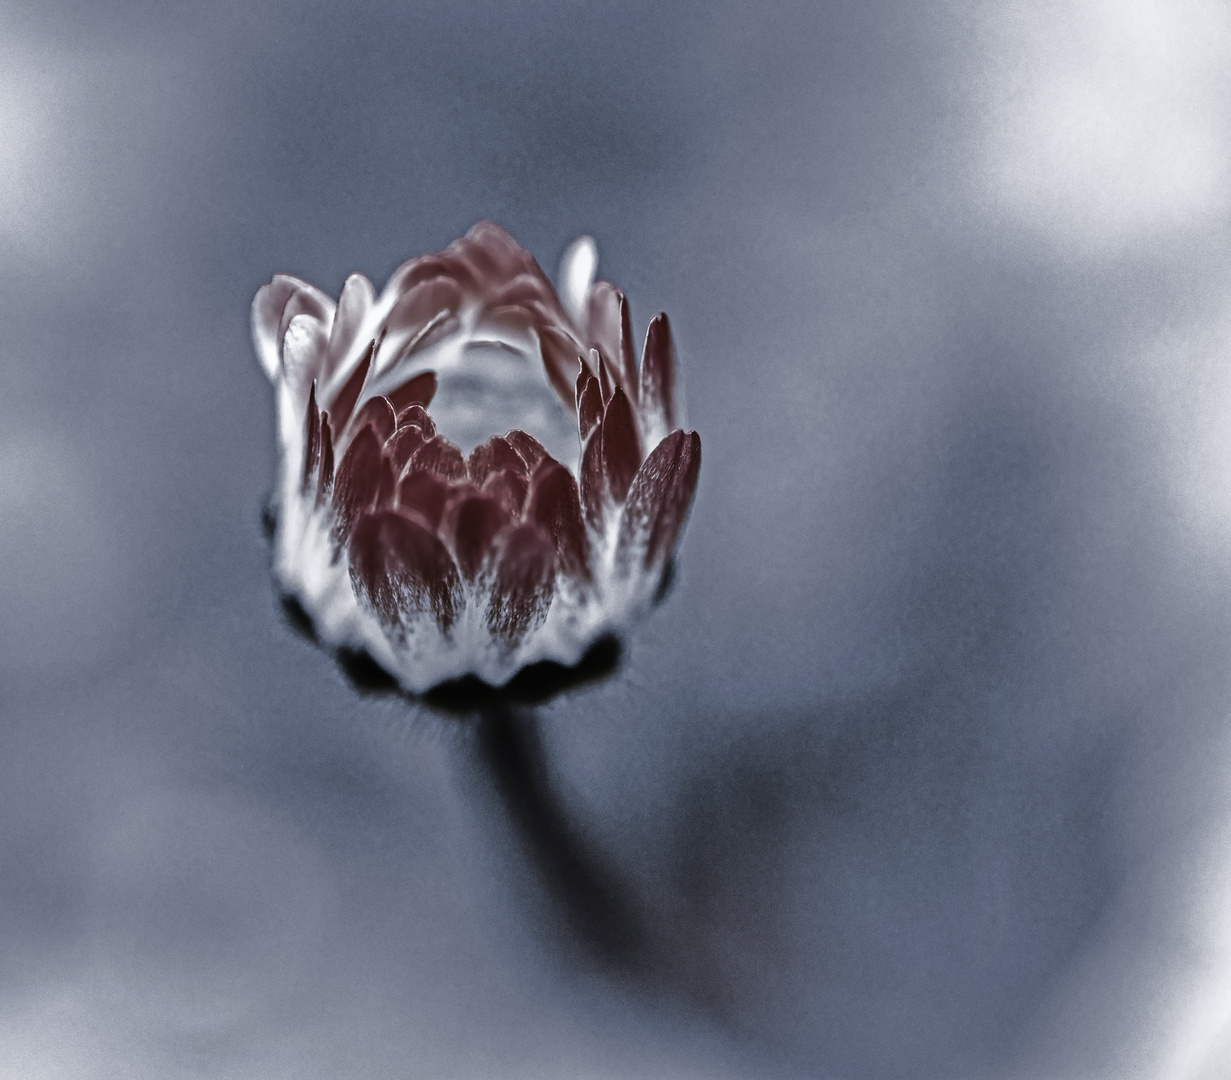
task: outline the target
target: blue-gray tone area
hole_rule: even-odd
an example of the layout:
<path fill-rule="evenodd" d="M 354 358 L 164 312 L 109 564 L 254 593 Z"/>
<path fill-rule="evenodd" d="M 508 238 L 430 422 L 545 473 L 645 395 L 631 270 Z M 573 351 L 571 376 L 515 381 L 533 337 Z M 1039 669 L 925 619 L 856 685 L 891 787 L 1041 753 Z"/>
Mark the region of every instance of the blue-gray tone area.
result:
<path fill-rule="evenodd" d="M 0 1075 L 31 1080 L 91 1078 L 921 1080 L 1214 1080 L 1231 1071 L 1231 12 L 1222 0 L 832 0 L 809 3 L 337 3 L 9 0 L 0 14 Z M 273 393 L 254 360 L 247 321 L 253 292 L 275 272 L 297 273 L 335 295 L 353 270 L 380 283 L 404 258 L 441 248 L 484 217 L 502 223 L 549 271 L 578 234 L 597 238 L 601 275 L 627 290 L 637 326 L 666 309 L 676 333 L 689 423 L 703 435 L 701 482 L 669 598 L 627 643 L 613 670 L 547 699 L 448 712 L 374 689 L 299 634 L 272 586 L 261 514 L 275 468 Z"/>

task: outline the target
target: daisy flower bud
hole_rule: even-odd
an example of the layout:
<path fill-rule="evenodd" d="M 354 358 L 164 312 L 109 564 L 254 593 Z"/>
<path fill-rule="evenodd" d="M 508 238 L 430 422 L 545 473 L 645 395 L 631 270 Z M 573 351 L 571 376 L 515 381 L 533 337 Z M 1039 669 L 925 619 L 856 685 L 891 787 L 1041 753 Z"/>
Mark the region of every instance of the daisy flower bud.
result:
<path fill-rule="evenodd" d="M 443 252 L 413 259 L 396 270 L 380 297 L 362 274 L 349 277 L 336 304 L 307 282 L 280 274 L 258 291 L 252 308 L 253 334 L 259 361 L 276 389 L 280 464 L 275 497 L 274 573 L 283 590 L 298 601 L 326 645 L 364 650 L 408 691 L 418 693 L 467 674 L 499 687 L 527 665 L 544 660 L 573 665 L 598 638 L 622 634 L 652 606 L 687 517 L 699 476 L 700 439 L 679 426 L 674 349 L 666 315 L 651 320 L 637 364 L 626 300 L 619 290 L 595 277 L 598 251 L 587 236 L 572 244 L 562 261 L 560 298 L 533 258 L 495 224 L 481 223 Z"/>

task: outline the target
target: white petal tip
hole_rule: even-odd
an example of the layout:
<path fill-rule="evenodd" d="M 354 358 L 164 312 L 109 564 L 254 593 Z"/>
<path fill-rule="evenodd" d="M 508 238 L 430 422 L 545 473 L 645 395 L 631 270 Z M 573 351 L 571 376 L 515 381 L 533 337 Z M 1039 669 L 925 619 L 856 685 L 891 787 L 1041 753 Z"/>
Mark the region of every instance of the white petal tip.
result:
<path fill-rule="evenodd" d="M 562 256 L 558 278 L 561 298 L 570 315 L 576 320 L 583 318 L 583 310 L 586 294 L 595 278 L 598 265 L 598 251 L 596 241 L 590 235 L 583 235 L 571 243 Z"/>

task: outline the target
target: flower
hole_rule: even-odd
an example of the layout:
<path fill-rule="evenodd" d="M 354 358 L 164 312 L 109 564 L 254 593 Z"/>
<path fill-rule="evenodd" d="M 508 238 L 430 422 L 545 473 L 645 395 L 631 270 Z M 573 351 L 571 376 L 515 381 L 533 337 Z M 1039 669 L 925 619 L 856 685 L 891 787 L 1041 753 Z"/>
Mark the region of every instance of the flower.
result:
<path fill-rule="evenodd" d="M 318 288 L 281 274 L 257 292 L 251 316 L 259 362 L 276 388 L 281 461 L 275 497 L 274 573 L 281 587 L 301 604 L 321 640 L 336 648 L 363 649 L 412 693 L 470 673 L 497 687 L 537 660 L 574 665 L 598 638 L 623 632 L 653 605 L 690 507 L 699 475 L 700 439 L 678 427 L 674 351 L 666 314 L 650 321 L 639 368 L 635 362 L 627 302 L 620 290 L 594 278 L 598 252 L 588 236 L 572 244 L 561 265 L 563 303 L 535 261 L 500 227 L 485 221 L 442 252 L 409 260 L 393 274 L 380 298 L 362 274 L 348 277 L 336 306 Z"/>

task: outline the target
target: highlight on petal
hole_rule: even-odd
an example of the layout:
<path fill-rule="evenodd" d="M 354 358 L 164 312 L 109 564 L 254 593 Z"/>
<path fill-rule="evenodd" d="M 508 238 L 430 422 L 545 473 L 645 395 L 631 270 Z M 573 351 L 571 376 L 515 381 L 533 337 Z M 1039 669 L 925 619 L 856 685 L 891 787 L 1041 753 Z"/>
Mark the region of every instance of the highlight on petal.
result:
<path fill-rule="evenodd" d="M 336 304 L 306 281 L 279 274 L 257 292 L 251 314 L 257 361 L 276 388 L 282 460 L 277 493 L 274 574 L 311 617 L 320 640 L 330 648 L 364 649 L 411 693 L 472 673 L 492 685 L 503 685 L 525 665 L 545 660 L 574 665 L 600 636 L 624 632 L 648 610 L 694 499 L 700 468 L 700 439 L 675 428 L 679 411 L 673 343 L 665 314 L 651 320 L 637 367 L 627 297 L 609 282 L 596 281 L 597 247 L 587 236 L 572 244 L 562 260 L 559 297 L 533 258 L 500 227 L 483 221 L 446 250 L 404 262 L 378 296 L 362 274 L 349 277 Z"/>

